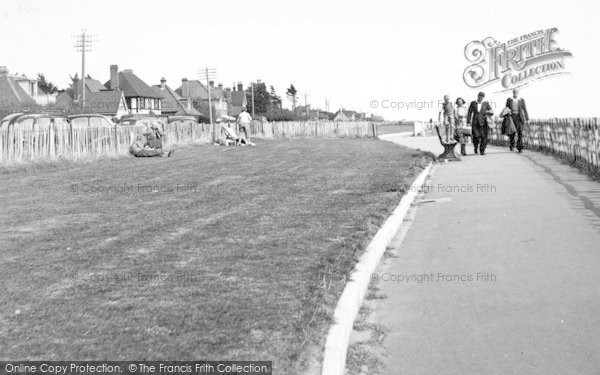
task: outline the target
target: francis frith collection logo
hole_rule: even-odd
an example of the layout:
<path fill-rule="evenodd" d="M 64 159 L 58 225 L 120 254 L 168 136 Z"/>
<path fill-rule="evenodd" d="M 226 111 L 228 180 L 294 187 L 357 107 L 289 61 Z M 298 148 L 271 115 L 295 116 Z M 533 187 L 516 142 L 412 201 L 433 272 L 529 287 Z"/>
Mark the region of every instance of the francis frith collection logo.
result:
<path fill-rule="evenodd" d="M 471 64 L 464 70 L 463 77 L 465 84 L 472 88 L 476 88 L 494 84 L 500 84 L 499 92 L 506 91 L 523 86 L 539 79 L 559 75 L 568 74 L 565 65 L 565 58 L 572 57 L 571 52 L 558 47 L 555 37 L 558 32 L 558 28 L 550 28 L 535 31 L 503 42 L 498 41 L 490 36 L 480 41 L 473 41 L 466 45 L 464 52 L 466 58 Z"/>

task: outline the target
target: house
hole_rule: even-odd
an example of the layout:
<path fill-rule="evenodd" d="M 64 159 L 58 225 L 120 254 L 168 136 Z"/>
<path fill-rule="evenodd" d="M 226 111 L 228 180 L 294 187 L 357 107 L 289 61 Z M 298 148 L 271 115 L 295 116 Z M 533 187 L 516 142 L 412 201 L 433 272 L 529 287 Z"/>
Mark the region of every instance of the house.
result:
<path fill-rule="evenodd" d="M 198 80 L 189 80 L 183 77 L 181 86 L 174 91 L 182 98 L 191 100 L 194 107 L 207 107 L 209 95 L 209 88 L 200 81 Z M 228 103 L 225 98 L 222 84 L 218 84 L 218 88 L 214 86 L 214 81 L 209 81 L 210 91 L 210 103 L 217 117 L 227 115 L 228 111 Z"/>
<path fill-rule="evenodd" d="M 9 70 L 4 66 L 0 66 L 0 106 L 5 107 L 12 107 L 16 109 L 21 107 L 35 105 L 44 105 L 54 103 L 56 98 L 56 94 L 46 94 L 38 91 L 38 80 L 29 78 L 24 75 L 13 75 L 9 74 Z"/>
<path fill-rule="evenodd" d="M 241 113 L 242 107 L 246 107 L 248 103 L 247 102 L 246 92 L 243 90 L 243 86 L 241 82 L 238 82 L 237 87 L 237 91 L 234 84 L 232 89 L 227 88 L 224 95 L 226 100 L 228 104 L 228 114 L 231 116 L 237 116 Z"/>
<path fill-rule="evenodd" d="M 335 114 L 333 121 L 350 121 L 354 120 L 350 115 L 345 113 L 342 108 Z"/>
<path fill-rule="evenodd" d="M 85 98 L 83 112 L 88 113 L 95 113 L 107 116 L 120 118 L 124 115 L 129 113 L 129 109 L 126 103 L 123 91 L 119 90 L 109 90 L 99 81 L 94 79 L 88 75 L 85 80 Z M 83 98 L 84 82 L 76 75 L 74 76 L 72 88 L 60 93 L 56 100 L 56 104 L 70 111 L 81 108 Z"/>
<path fill-rule="evenodd" d="M 131 114 L 154 114 L 161 115 L 162 98 L 161 94 L 155 91 L 129 69 L 118 72 L 118 65 L 110 65 L 110 80 L 103 85 L 110 90 L 116 89 L 122 91 L 126 102 L 126 106 Z"/>
<path fill-rule="evenodd" d="M 355 111 L 347 110 L 340 109 L 335 115 L 334 117 L 334 121 L 362 121 L 366 120 L 366 114 L 364 113 L 360 113 Z"/>
<path fill-rule="evenodd" d="M 159 85 L 153 85 L 152 88 L 155 92 L 161 95 L 162 100 L 161 111 L 163 115 L 192 116 L 196 117 L 198 119 L 206 117 L 206 116 L 194 108 L 190 99 L 182 97 L 174 90 L 166 84 L 166 79 L 162 77 Z"/>

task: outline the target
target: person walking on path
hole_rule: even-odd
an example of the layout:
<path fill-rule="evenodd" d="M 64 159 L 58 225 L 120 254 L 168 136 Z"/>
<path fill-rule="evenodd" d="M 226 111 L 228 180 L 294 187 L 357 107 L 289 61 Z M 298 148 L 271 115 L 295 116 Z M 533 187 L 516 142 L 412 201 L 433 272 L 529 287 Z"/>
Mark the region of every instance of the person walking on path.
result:
<path fill-rule="evenodd" d="M 510 140 L 514 141 L 514 135 L 516 132 L 516 128 L 513 119 L 512 114 L 513 98 L 508 98 L 506 102 L 506 106 L 500 113 L 499 117 L 503 119 L 502 126 L 501 130 L 503 135 L 508 135 Z M 511 141 L 510 147 L 510 151 L 513 151 L 514 145 Z"/>
<path fill-rule="evenodd" d="M 463 98 L 460 97 L 456 99 L 455 120 L 456 127 L 455 131 L 457 139 L 460 143 L 461 147 L 461 155 L 466 156 L 466 147 L 467 139 L 470 135 L 469 129 L 467 125 L 467 109 Z"/>
<path fill-rule="evenodd" d="M 453 104 L 450 101 L 449 95 L 444 95 L 443 102 L 438 115 L 438 122 L 443 125 L 444 130 L 442 135 L 444 144 L 450 144 L 454 138 L 453 134 L 454 130 L 454 123 L 455 117 Z"/>
<path fill-rule="evenodd" d="M 512 118 L 516 128 L 516 132 L 517 138 L 516 146 L 519 153 L 521 153 L 523 148 L 522 134 L 523 126 L 525 123 L 529 121 L 529 117 L 524 99 L 519 97 L 519 89 L 513 89 L 513 94 L 511 107 L 512 113 Z M 510 137 L 510 150 L 513 151 L 515 144 L 515 132 Z"/>
<path fill-rule="evenodd" d="M 246 140 L 249 144 L 250 140 L 248 135 L 249 133 L 249 129 L 250 125 L 252 122 L 252 118 L 248 112 L 247 113 L 247 108 L 243 105 L 242 110 L 242 111 L 238 116 L 236 123 L 238 126 L 238 132 L 243 131 Z"/>
<path fill-rule="evenodd" d="M 469 107 L 467 115 L 467 122 L 472 126 L 472 135 L 474 146 L 474 151 L 475 155 L 479 152 L 481 155 L 485 155 L 485 150 L 487 145 L 487 141 L 489 129 L 489 122 L 492 121 L 491 116 L 493 115 L 493 111 L 489 103 L 483 100 L 485 96 L 485 92 L 479 92 L 478 97 L 476 101 L 472 101 Z"/>

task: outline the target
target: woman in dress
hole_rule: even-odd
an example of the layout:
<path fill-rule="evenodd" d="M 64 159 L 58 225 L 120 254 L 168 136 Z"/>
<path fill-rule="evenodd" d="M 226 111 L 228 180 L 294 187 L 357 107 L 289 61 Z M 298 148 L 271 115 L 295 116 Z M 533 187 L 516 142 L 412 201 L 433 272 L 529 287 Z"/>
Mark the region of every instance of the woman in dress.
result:
<path fill-rule="evenodd" d="M 467 109 L 463 98 L 460 97 L 456 99 L 455 120 L 456 127 L 455 132 L 456 136 L 461 146 L 461 155 L 466 156 L 466 145 L 468 136 L 470 136 L 470 132 L 468 132 L 467 119 Z"/>
<path fill-rule="evenodd" d="M 499 117 L 503 119 L 502 126 L 501 131 L 502 129 L 502 134 L 509 136 L 509 139 L 512 138 L 514 139 L 514 135 L 516 132 L 516 127 L 512 118 L 512 111 L 513 99 L 509 97 L 506 102 L 506 106 L 500 113 Z M 510 151 L 513 151 L 513 142 L 510 142 Z"/>

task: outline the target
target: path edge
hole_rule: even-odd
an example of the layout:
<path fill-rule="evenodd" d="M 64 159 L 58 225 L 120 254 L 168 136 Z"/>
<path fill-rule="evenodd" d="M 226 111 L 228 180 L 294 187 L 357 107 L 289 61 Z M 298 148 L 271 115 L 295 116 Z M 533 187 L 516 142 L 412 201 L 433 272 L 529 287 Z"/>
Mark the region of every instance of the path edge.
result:
<path fill-rule="evenodd" d="M 428 166 L 419 174 L 410 187 L 408 192 L 403 196 L 399 204 L 377 232 L 354 268 L 349 281 L 345 287 L 334 311 L 334 322 L 331 326 L 328 333 L 325 346 L 321 375 L 343 375 L 345 371 L 346 358 L 349 340 L 353 325 L 371 280 L 370 277 L 378 265 L 381 258 L 400 227 L 413 202 L 431 170 L 433 162 L 430 162 Z"/>

